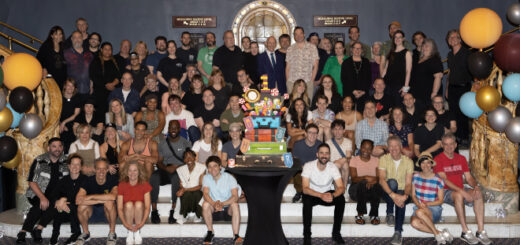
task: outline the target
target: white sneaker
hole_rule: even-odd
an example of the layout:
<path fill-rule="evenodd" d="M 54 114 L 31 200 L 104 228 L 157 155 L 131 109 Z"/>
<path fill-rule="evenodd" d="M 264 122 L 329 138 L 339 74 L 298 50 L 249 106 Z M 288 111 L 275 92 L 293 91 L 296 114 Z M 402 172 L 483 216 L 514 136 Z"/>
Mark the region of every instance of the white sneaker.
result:
<path fill-rule="evenodd" d="M 186 223 L 187 219 L 185 217 L 181 216 L 182 217 L 177 218 L 176 222 L 181 225 L 184 225 L 182 224 Z"/>
<path fill-rule="evenodd" d="M 135 233 L 129 230 L 128 231 L 126 239 L 126 244 L 129 245 L 134 245 L 135 243 L 134 234 Z"/>
<path fill-rule="evenodd" d="M 189 212 L 186 218 L 186 221 L 189 222 L 194 222 L 194 220 L 196 216 L 196 214 L 192 212 L 190 214 Z"/>
<path fill-rule="evenodd" d="M 202 217 L 195 217 L 193 221 L 195 223 L 201 223 L 203 221 Z"/>
<path fill-rule="evenodd" d="M 451 243 L 453 240 L 454 239 L 451 233 L 445 228 L 446 229 L 442 229 L 441 233 L 446 241 L 446 242 Z"/>
<path fill-rule="evenodd" d="M 138 232 L 134 232 L 134 243 L 135 245 L 139 245 L 142 244 L 142 240 L 143 240 L 141 236 L 140 235 L 140 230 L 136 231 Z"/>

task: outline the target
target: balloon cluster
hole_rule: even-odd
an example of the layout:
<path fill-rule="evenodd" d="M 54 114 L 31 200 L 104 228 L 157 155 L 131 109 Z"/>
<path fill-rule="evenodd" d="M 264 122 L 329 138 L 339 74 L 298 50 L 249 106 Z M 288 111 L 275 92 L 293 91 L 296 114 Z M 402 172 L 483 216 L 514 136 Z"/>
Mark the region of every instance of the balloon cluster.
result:
<path fill-rule="evenodd" d="M 41 65 L 35 57 L 24 53 L 16 53 L 6 58 L 0 69 L 0 86 L 3 84 L 11 92 L 7 92 L 2 88 L 0 88 L 0 132 L 3 136 L 0 139 L 0 161 L 4 167 L 12 169 L 16 168 L 21 161 L 21 153 L 16 141 L 12 137 L 4 135 L 6 130 L 18 128 L 24 137 L 32 139 L 39 135 L 43 127 L 43 121 L 37 114 L 31 113 L 26 113 L 34 106 L 34 97 L 32 91 L 41 83 L 43 70 Z"/>
<path fill-rule="evenodd" d="M 468 58 L 468 67 L 472 75 L 478 79 L 483 79 L 488 78 L 491 73 L 493 65 L 493 60 L 499 68 L 506 72 L 515 72 L 504 79 L 502 86 L 502 91 L 505 97 L 516 104 L 520 99 L 520 64 L 520 34 L 516 33 L 501 35 L 502 29 L 502 23 L 499 16 L 492 10 L 484 8 L 477 8 L 467 13 L 462 20 L 460 24 L 460 28 L 461 38 L 470 46 L 481 51 L 471 54 Z M 520 117 L 513 118 L 510 110 L 503 106 L 500 106 L 501 98 L 499 91 L 493 86 L 485 86 L 480 88 L 477 92 L 467 92 L 460 98 L 459 105 L 462 112 L 470 118 L 476 119 L 486 112 L 489 125 L 495 131 L 501 133 L 505 132 L 508 139 L 515 143 L 520 143 Z M 514 3 L 509 8 L 507 12 L 508 21 L 516 25 L 520 25 L 520 3 Z M 492 46 L 494 43 L 493 57 L 483 52 L 482 49 Z"/>

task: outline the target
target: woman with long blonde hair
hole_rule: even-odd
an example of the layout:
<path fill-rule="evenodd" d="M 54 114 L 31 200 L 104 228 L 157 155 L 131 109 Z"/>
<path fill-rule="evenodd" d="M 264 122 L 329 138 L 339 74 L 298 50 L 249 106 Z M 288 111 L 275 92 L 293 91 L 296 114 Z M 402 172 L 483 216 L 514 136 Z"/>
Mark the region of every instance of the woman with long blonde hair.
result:
<path fill-rule="evenodd" d="M 107 124 L 105 131 L 104 143 L 100 147 L 100 156 L 107 159 L 109 163 L 109 172 L 112 176 L 117 173 L 118 165 L 118 155 L 120 151 L 121 142 L 118 135 L 114 124 Z"/>
<path fill-rule="evenodd" d="M 140 234 L 140 230 L 144 225 L 147 219 L 147 216 L 150 211 L 151 201 L 151 197 L 150 193 L 152 189 L 151 185 L 147 181 L 147 174 L 144 166 L 136 161 L 131 161 L 126 164 L 122 168 L 118 186 L 117 207 L 118 214 L 121 221 L 124 226 L 128 231 L 127 235 L 126 244 L 142 244 L 142 238 Z"/>
<path fill-rule="evenodd" d="M 294 83 L 292 91 L 290 93 L 289 100 L 285 104 L 286 107 L 290 107 L 295 100 L 299 98 L 303 99 L 303 100 L 309 108 L 311 102 L 309 97 L 307 94 L 307 90 L 308 90 L 306 82 L 302 79 L 297 79 Z"/>
<path fill-rule="evenodd" d="M 126 141 L 134 137 L 134 122 L 133 118 L 130 114 L 126 113 L 122 102 L 118 99 L 112 99 L 109 104 L 109 111 L 105 114 L 106 124 L 114 124 L 116 128 L 117 132 L 119 136 L 122 141 Z"/>
<path fill-rule="evenodd" d="M 148 53 L 147 44 L 143 41 L 138 41 L 133 51 L 137 53 L 139 58 L 139 62 L 141 65 L 146 57 L 147 57 Z"/>
<path fill-rule="evenodd" d="M 192 148 L 193 151 L 196 152 L 196 161 L 200 163 L 205 163 L 208 157 L 216 155 L 220 158 L 222 157 L 222 142 L 218 138 L 216 133 L 215 128 L 211 122 L 207 122 L 203 124 L 201 135 L 201 139 L 195 142 Z"/>

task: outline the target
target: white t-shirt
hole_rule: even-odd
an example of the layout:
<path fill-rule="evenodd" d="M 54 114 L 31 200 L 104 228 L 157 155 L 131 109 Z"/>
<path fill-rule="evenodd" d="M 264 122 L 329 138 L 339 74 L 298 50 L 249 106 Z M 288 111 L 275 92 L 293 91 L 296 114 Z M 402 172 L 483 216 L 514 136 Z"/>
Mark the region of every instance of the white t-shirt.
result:
<path fill-rule="evenodd" d="M 124 99 L 125 103 L 126 101 L 128 96 L 131 91 L 131 90 L 126 91 L 123 89 L 122 88 L 122 92 Z"/>
<path fill-rule="evenodd" d="M 191 149 L 195 152 L 197 152 L 197 153 L 202 149 L 209 152 L 211 151 L 211 144 L 209 144 L 205 143 L 202 139 L 197 141 L 196 141 Z M 218 143 L 218 147 L 217 150 L 220 151 L 222 150 L 222 143 L 219 139 Z"/>
<path fill-rule="evenodd" d="M 193 115 L 193 113 L 184 109 L 182 109 L 181 113 L 178 115 L 174 115 L 173 111 L 169 113 L 165 116 L 165 121 L 166 123 L 164 128 L 162 132 L 165 136 L 168 132 L 169 121 L 174 120 L 178 120 L 180 124 L 181 128 L 187 129 L 192 126 L 196 126 Z"/>
<path fill-rule="evenodd" d="M 334 181 L 340 179 L 341 179 L 341 175 L 338 169 L 332 162 L 328 162 L 325 169 L 323 171 L 319 170 L 317 164 L 320 164 L 317 159 L 312 161 L 308 162 L 304 165 L 303 170 L 301 176 L 305 178 L 309 178 L 310 186 L 311 189 L 318 192 L 323 193 L 328 192 L 326 191 L 334 190 Z"/>
<path fill-rule="evenodd" d="M 399 166 L 401 162 L 401 159 L 397 160 L 394 160 L 392 159 L 395 165 L 396 173 L 397 171 Z"/>
<path fill-rule="evenodd" d="M 178 175 L 183 187 L 186 188 L 191 188 L 199 185 L 200 176 L 204 174 L 206 170 L 206 166 L 202 164 L 195 162 L 195 164 L 194 168 L 191 173 L 189 172 L 188 165 L 183 165 L 176 169 Z"/>
<path fill-rule="evenodd" d="M 332 138 L 325 142 L 329 145 L 330 149 L 330 161 L 333 162 L 343 157 L 341 155 L 335 146 L 332 141 Z M 352 144 L 351 140 L 347 138 L 343 138 L 343 142 L 341 143 L 342 144 L 338 143 L 339 146 L 342 150 L 345 155 L 347 155 L 346 151 L 347 152 L 348 151 L 352 152 Z"/>
<path fill-rule="evenodd" d="M 70 146 L 68 154 L 70 155 L 71 154 L 75 153 L 79 150 L 89 150 L 94 149 L 95 156 L 94 156 L 96 159 L 100 157 L 99 145 L 97 142 L 92 139 L 90 139 L 88 144 L 85 147 L 82 143 L 81 145 L 79 138 L 78 140 L 74 141 Z"/>

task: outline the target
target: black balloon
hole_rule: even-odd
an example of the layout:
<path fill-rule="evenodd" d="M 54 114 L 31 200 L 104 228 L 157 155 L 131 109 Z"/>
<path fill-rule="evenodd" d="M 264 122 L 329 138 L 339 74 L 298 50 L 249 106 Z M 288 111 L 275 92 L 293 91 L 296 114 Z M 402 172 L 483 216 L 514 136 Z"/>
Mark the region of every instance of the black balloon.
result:
<path fill-rule="evenodd" d="M 12 90 L 9 96 L 9 102 L 11 106 L 16 112 L 23 113 L 27 111 L 32 107 L 34 102 L 34 98 L 32 93 L 29 89 L 20 86 Z"/>
<path fill-rule="evenodd" d="M 0 138 L 0 162 L 5 162 L 9 161 L 15 157 L 18 151 L 18 147 L 16 141 L 11 137 L 8 136 L 4 136 Z"/>
<path fill-rule="evenodd" d="M 475 78 L 482 79 L 487 78 L 490 74 L 492 70 L 493 65 L 493 61 L 489 55 L 483 52 L 476 52 L 471 54 L 468 58 L 468 67 L 471 73 Z"/>

